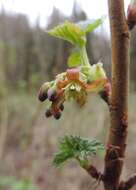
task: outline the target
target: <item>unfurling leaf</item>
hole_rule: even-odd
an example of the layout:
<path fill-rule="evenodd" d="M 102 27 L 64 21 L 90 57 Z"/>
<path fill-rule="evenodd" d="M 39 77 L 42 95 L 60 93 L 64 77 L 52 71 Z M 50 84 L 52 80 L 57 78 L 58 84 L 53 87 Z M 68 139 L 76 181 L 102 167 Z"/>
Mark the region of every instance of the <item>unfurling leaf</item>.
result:
<path fill-rule="evenodd" d="M 65 22 L 65 23 L 55 27 L 55 28 L 47 32 L 50 34 L 54 36 L 65 40 L 79 47 L 83 47 L 85 44 L 86 43 L 85 34 L 84 30 L 77 25 L 68 21 Z"/>
<path fill-rule="evenodd" d="M 70 135 L 72 136 L 66 136 L 61 139 L 59 143 L 59 150 L 57 154 L 55 156 L 53 162 L 55 165 L 56 166 L 60 166 L 66 161 L 70 159 L 75 159 L 79 162 L 82 167 L 87 166 L 89 163 L 88 157 L 91 156 L 95 155 L 103 150 L 104 150 L 104 148 L 103 144 L 96 140 L 95 139 L 93 140 L 82 138 L 78 136 L 74 136 Z"/>

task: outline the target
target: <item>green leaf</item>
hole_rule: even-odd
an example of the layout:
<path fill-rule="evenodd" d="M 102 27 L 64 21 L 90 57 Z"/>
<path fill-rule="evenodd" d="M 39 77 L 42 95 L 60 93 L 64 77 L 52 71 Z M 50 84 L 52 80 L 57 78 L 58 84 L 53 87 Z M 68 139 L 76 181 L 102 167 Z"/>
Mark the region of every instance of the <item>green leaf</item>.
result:
<path fill-rule="evenodd" d="M 56 166 L 60 166 L 68 160 L 71 159 L 75 159 L 79 162 L 81 166 L 86 166 L 89 164 L 88 159 L 89 155 L 90 156 L 96 155 L 99 151 L 104 150 L 104 148 L 103 144 L 96 140 L 95 139 L 93 140 L 82 138 L 78 136 L 74 136 L 70 135 L 72 136 L 66 136 L 61 139 L 59 143 L 59 150 L 56 154 L 54 158 L 53 162 L 55 165 Z"/>
<path fill-rule="evenodd" d="M 76 67 L 80 65 L 81 65 L 81 60 L 82 62 L 80 52 L 78 51 L 76 51 L 74 52 L 70 55 L 68 59 L 68 63 L 67 63 L 69 67 Z"/>
<path fill-rule="evenodd" d="M 82 21 L 78 23 L 78 26 L 83 29 L 85 33 L 91 32 L 101 25 L 103 23 L 104 19 L 105 18 L 102 18 L 98 19 L 92 22 L 91 20 Z"/>
<path fill-rule="evenodd" d="M 83 47 L 85 45 L 86 41 L 85 34 L 84 30 L 77 25 L 68 21 L 67 21 L 62 24 L 47 32 L 51 35 L 65 40 L 79 47 Z"/>

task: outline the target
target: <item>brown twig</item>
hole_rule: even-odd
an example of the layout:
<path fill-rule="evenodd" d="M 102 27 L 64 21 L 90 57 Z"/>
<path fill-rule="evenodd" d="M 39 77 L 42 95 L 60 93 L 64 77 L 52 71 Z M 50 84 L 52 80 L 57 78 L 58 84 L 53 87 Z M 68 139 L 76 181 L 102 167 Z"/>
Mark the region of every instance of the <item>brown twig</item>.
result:
<path fill-rule="evenodd" d="M 119 186 L 119 190 L 127 190 L 131 189 L 135 184 L 136 186 L 136 173 L 132 175 L 132 177 L 131 175 L 127 181 L 122 181 Z"/>
<path fill-rule="evenodd" d="M 97 170 L 97 168 L 92 165 L 91 165 L 88 167 L 84 168 L 91 177 L 99 181 L 103 181 L 104 177 L 102 173 Z"/>
<path fill-rule="evenodd" d="M 127 118 L 128 108 L 128 69 L 129 57 L 128 53 L 129 43 L 129 32 L 127 22 L 125 17 L 124 8 L 124 0 L 108 0 L 109 14 L 110 21 L 111 37 L 112 60 L 112 89 L 110 107 L 111 125 L 108 137 L 107 146 L 108 144 L 107 152 L 105 158 L 104 182 L 104 186 L 105 190 L 118 190 L 121 172 L 122 172 L 124 153 L 125 153 L 126 143 L 127 132 L 128 122 L 127 123 L 128 117 Z"/>

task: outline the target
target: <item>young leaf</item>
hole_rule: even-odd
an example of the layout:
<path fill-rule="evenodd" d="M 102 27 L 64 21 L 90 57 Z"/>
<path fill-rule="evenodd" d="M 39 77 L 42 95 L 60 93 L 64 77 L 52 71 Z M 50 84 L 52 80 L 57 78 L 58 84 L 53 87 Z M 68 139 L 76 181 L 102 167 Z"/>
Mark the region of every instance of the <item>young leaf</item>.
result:
<path fill-rule="evenodd" d="M 65 40 L 79 47 L 83 47 L 85 44 L 86 43 L 85 34 L 84 30 L 77 25 L 68 21 L 67 21 L 62 24 L 47 32 L 51 35 Z"/>
<path fill-rule="evenodd" d="M 70 55 L 68 59 L 68 63 L 67 63 L 69 67 L 76 67 L 80 65 L 81 65 L 81 60 L 82 62 L 80 52 L 78 51 L 76 51 L 74 52 Z"/>
<path fill-rule="evenodd" d="M 91 20 L 82 21 L 78 23 L 78 26 L 83 29 L 85 33 L 91 32 L 96 29 L 96 28 L 102 24 L 104 19 L 103 18 L 99 18 L 101 19 L 98 19 L 92 22 Z"/>
<path fill-rule="evenodd" d="M 88 157 L 91 156 L 96 155 L 96 153 L 102 150 L 104 150 L 104 148 L 103 144 L 96 140 L 85 139 L 78 136 L 74 136 L 70 135 L 72 136 L 66 136 L 61 139 L 59 143 L 59 151 L 55 156 L 53 162 L 56 166 L 60 166 L 61 165 L 66 161 L 70 159 L 75 159 L 79 162 L 81 166 L 87 166 L 88 162 Z"/>

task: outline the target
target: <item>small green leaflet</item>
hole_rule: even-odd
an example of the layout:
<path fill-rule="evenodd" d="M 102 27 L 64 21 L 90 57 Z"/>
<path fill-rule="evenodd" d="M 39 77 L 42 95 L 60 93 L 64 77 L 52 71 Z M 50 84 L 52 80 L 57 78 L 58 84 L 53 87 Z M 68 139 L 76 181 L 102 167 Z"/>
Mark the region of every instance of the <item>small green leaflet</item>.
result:
<path fill-rule="evenodd" d="M 68 61 L 67 63 L 69 67 L 76 67 L 81 65 L 81 60 L 82 62 L 80 52 L 78 51 L 76 51 L 74 52 L 69 56 Z"/>
<path fill-rule="evenodd" d="M 79 21 L 81 22 L 77 23 L 79 27 L 81 27 L 84 31 L 86 33 L 91 32 L 101 25 L 103 23 L 104 19 L 105 18 L 102 18 L 98 19 L 92 22 L 91 20 Z"/>
<path fill-rule="evenodd" d="M 74 45 L 78 46 L 79 47 L 83 47 L 85 44 L 86 43 L 85 34 L 84 30 L 83 30 L 78 26 L 75 24 L 68 21 L 65 21 L 64 23 L 58 26 L 57 26 L 53 29 L 47 32 L 50 34 L 54 36 L 65 40 L 68 41 Z"/>
<path fill-rule="evenodd" d="M 66 136 L 61 139 L 59 143 L 59 150 L 56 154 L 54 158 L 53 162 L 55 166 L 60 166 L 65 163 L 65 161 L 69 160 L 70 159 L 75 159 L 79 162 L 82 167 L 85 167 L 89 165 L 89 162 L 88 157 L 95 155 L 100 151 L 104 150 L 104 145 L 95 139 L 92 140 L 79 137 L 80 136 L 75 136 L 69 135 L 71 136 Z"/>

